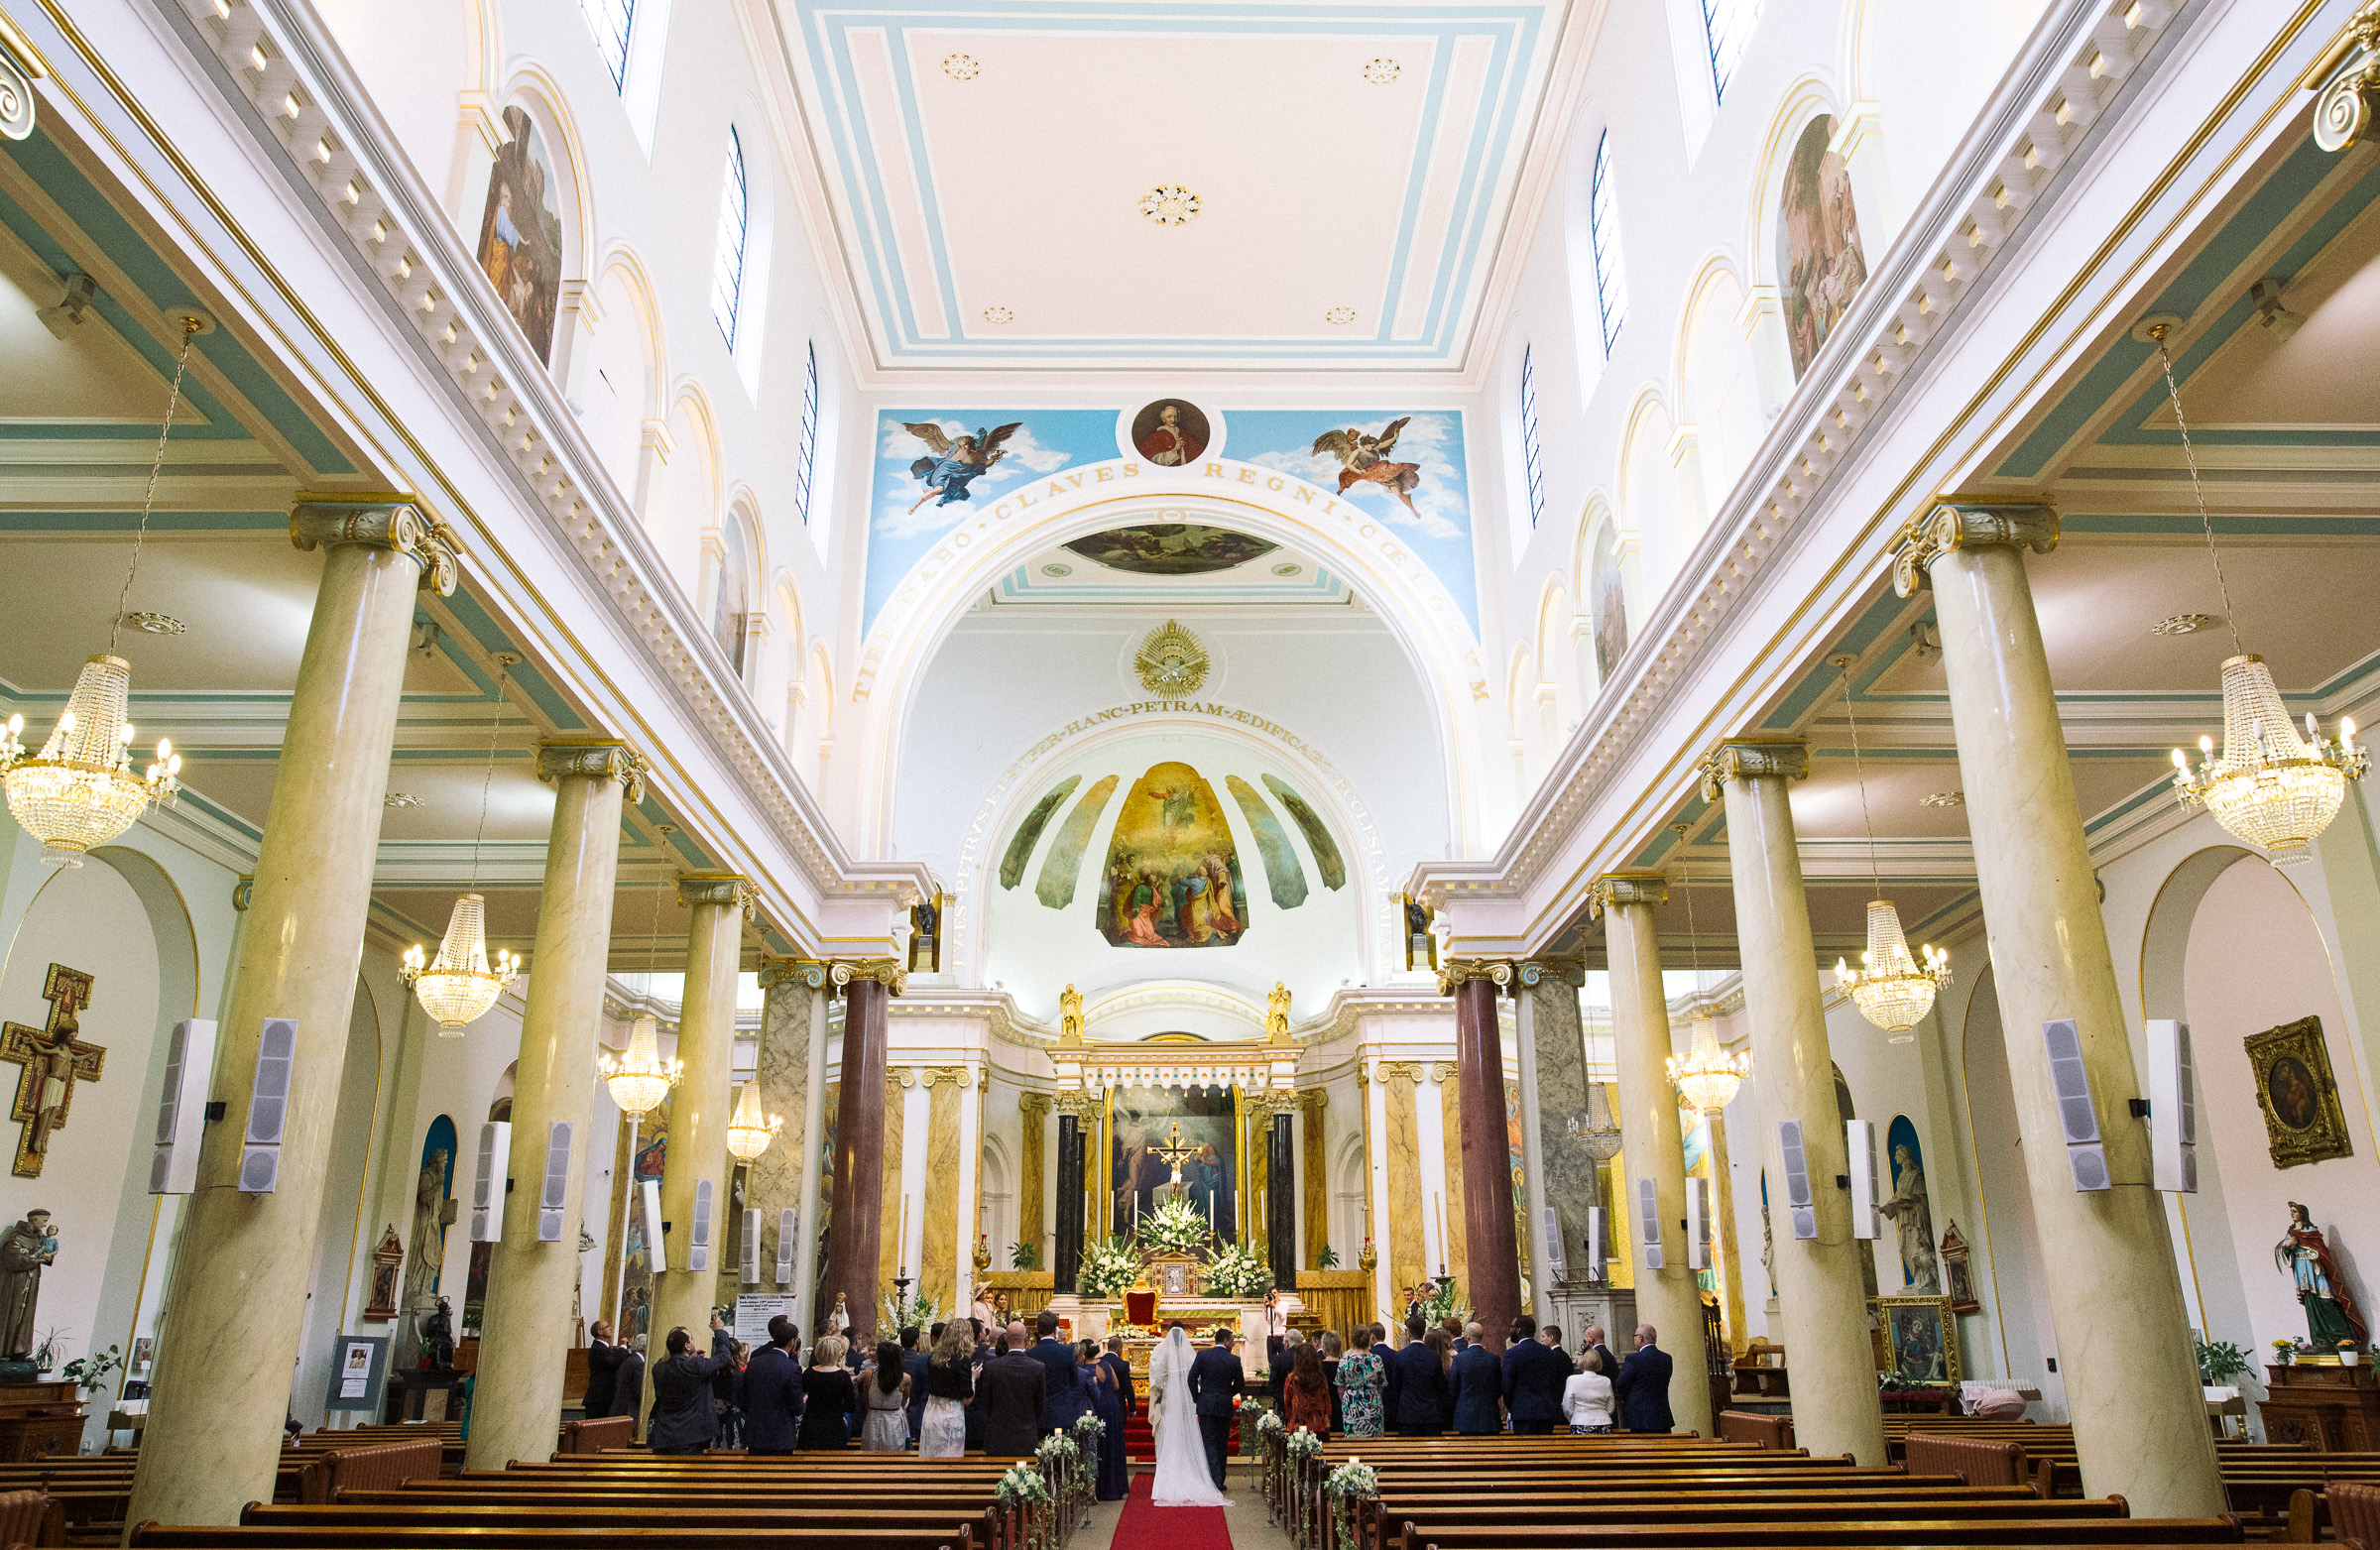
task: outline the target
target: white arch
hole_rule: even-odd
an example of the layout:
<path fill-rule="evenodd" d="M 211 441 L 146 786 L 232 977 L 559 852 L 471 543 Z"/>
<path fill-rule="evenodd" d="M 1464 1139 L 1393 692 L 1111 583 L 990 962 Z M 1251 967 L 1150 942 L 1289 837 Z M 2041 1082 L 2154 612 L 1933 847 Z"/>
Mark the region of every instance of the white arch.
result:
<path fill-rule="evenodd" d="M 1478 644 L 1460 603 L 1404 543 L 1394 524 L 1343 497 L 1266 468 L 1217 458 L 1202 463 L 1203 472 L 1159 475 L 1133 459 L 1063 469 L 975 512 L 918 560 L 888 602 L 868 638 L 849 694 L 864 714 L 852 789 L 862 847 L 881 845 L 890 830 L 892 775 L 918 687 L 945 635 L 996 579 L 1041 548 L 1125 523 L 1155 506 L 1184 514 L 1172 521 L 1208 522 L 1249 532 L 1323 558 L 1380 615 L 1409 656 L 1435 716 L 1447 776 L 1451 831 L 1467 855 L 1502 805 L 1484 802 L 1482 746 L 1498 734 L 1480 708 L 1491 696 Z"/>

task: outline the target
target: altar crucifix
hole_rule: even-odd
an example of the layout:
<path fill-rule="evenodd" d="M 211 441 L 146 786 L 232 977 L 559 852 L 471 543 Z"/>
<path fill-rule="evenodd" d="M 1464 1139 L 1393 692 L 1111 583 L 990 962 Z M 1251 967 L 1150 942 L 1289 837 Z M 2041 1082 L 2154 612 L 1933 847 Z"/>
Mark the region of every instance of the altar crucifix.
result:
<path fill-rule="evenodd" d="M 43 994 L 53 1007 L 44 1028 L 9 1022 L 0 1026 L 0 1061 L 18 1062 L 23 1069 L 9 1117 L 22 1125 L 13 1169 L 16 1177 L 41 1177 L 51 1136 L 66 1123 L 76 1081 L 98 1081 L 103 1071 L 105 1048 L 78 1039 L 78 1012 L 90 1003 L 94 976 L 54 963 L 50 964 Z"/>

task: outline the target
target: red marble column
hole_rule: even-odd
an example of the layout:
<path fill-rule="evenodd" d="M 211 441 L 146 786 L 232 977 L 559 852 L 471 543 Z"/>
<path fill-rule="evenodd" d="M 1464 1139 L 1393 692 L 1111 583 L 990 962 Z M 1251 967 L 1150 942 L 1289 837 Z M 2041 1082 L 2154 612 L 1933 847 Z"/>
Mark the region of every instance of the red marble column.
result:
<path fill-rule="evenodd" d="M 822 1327 L 831 1314 L 837 1292 L 843 1294 L 850 1326 L 844 1333 L 852 1340 L 873 1343 L 879 1296 L 888 997 L 888 986 L 874 979 L 853 979 L 845 989 L 846 1008 L 837 1113 L 836 1155 L 822 1291 L 817 1317 Z"/>
<path fill-rule="evenodd" d="M 1469 978 L 1455 986 L 1456 1052 L 1469 1300 L 1490 1350 L 1501 1351 L 1513 1319 L 1522 1311 L 1500 1039 L 1495 1006 L 1497 986 L 1486 978 Z"/>

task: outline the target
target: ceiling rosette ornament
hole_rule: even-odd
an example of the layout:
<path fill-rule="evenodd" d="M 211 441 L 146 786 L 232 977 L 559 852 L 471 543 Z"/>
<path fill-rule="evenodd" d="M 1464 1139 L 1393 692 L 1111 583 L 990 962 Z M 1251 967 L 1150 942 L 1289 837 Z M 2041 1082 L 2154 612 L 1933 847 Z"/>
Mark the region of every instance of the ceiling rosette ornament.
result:
<path fill-rule="evenodd" d="M 1195 634 L 1170 619 L 1145 637 L 1134 658 L 1134 669 L 1143 688 L 1152 694 L 1178 699 L 1198 692 L 1211 671 L 1208 654 Z"/>

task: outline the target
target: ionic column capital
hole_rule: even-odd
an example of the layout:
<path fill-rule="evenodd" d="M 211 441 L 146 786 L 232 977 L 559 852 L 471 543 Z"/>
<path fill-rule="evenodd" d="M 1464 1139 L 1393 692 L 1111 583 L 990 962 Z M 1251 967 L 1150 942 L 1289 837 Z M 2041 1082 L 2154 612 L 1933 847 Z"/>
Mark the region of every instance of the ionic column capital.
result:
<path fill-rule="evenodd" d="M 1810 771 L 1807 745 L 1796 739 L 1771 739 L 1743 738 L 1725 741 L 1706 756 L 1702 764 L 1702 797 L 1707 803 L 1717 801 L 1727 780 L 1778 777 L 1787 780 L 1806 778 Z"/>
<path fill-rule="evenodd" d="M 808 990 L 819 990 L 828 983 L 829 965 L 824 961 L 763 957 L 759 971 L 759 983 L 763 991 L 785 985 L 797 985 Z"/>
<path fill-rule="evenodd" d="M 1438 994 L 1449 997 L 1463 984 L 1478 980 L 1489 981 L 1499 989 L 1511 983 L 1514 975 L 1514 965 L 1509 959 L 1448 958 L 1439 968 L 1437 976 Z"/>
<path fill-rule="evenodd" d="M 460 576 L 454 533 L 422 514 L 406 496 L 343 500 L 334 498 L 298 500 L 291 510 L 290 528 L 293 544 L 301 551 L 352 544 L 386 548 L 415 559 L 421 568 L 422 583 L 440 596 L 451 595 Z"/>
<path fill-rule="evenodd" d="M 1061 1116 L 1073 1116 L 1079 1120 L 1086 1120 L 1103 1112 L 1105 1107 L 1104 1099 L 1100 1095 L 1088 1092 L 1069 1092 L 1055 1095 L 1051 1104 Z"/>
<path fill-rule="evenodd" d="M 738 908 L 748 920 L 754 915 L 757 892 L 748 880 L 738 875 L 722 874 L 690 874 L 681 876 L 678 882 L 678 895 L 681 903 L 689 908 L 705 905 Z"/>
<path fill-rule="evenodd" d="M 1896 538 L 1893 568 L 1895 591 L 1906 598 L 1929 585 L 1928 568 L 1942 554 L 1969 548 L 1996 546 L 2021 546 L 2043 554 L 2055 548 L 2060 536 L 2060 517 L 2047 501 L 1990 505 L 1941 502 L 1907 524 Z"/>
<path fill-rule="evenodd" d="M 1514 966 L 1517 983 L 1524 988 L 1531 988 L 1548 981 L 1580 988 L 1585 985 L 1586 965 L 1584 958 L 1546 957 L 1517 961 Z"/>
<path fill-rule="evenodd" d="M 1599 917 L 1608 908 L 1624 905 L 1659 906 L 1667 900 L 1666 878 L 1663 874 L 1647 872 L 1622 872 L 1602 875 L 1591 883 L 1587 901 L 1591 916 Z"/>
<path fill-rule="evenodd" d="M 1020 1093 L 1017 1102 L 1019 1114 L 1025 1118 L 1038 1121 L 1048 1116 L 1052 1108 L 1052 1095 L 1031 1091 Z"/>
<path fill-rule="evenodd" d="M 2312 120 L 2313 136 L 2320 150 L 2335 154 L 2359 142 L 2370 129 L 2380 101 L 2380 0 L 2370 0 L 2356 11 L 2322 56 L 2307 72 L 2306 81 L 2320 82 Z"/>
<path fill-rule="evenodd" d="M 835 990 L 846 990 L 853 982 L 873 982 L 885 985 L 890 995 L 900 996 L 905 989 L 906 971 L 896 958 L 834 960 L 828 964 L 827 979 Z"/>
<path fill-rule="evenodd" d="M 643 762 L 622 742 L 606 739 L 552 740 L 539 744 L 536 771 L 539 780 L 557 781 L 566 776 L 596 779 L 616 779 L 623 784 L 627 801 L 632 804 L 643 801 Z"/>

